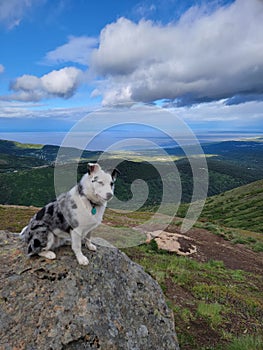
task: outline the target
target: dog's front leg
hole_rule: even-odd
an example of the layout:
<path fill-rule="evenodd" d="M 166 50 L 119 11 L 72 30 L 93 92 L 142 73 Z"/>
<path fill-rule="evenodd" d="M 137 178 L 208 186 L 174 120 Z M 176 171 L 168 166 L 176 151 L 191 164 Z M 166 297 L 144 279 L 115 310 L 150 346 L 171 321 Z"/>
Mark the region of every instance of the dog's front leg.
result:
<path fill-rule="evenodd" d="M 97 249 L 95 245 L 91 243 L 91 231 L 89 232 L 88 233 L 85 238 L 85 244 L 87 248 L 91 251 L 95 252 Z"/>
<path fill-rule="evenodd" d="M 74 230 L 72 231 L 71 232 L 72 250 L 73 250 L 80 265 L 88 265 L 89 261 L 87 257 L 83 255 L 82 251 L 81 250 L 81 235 L 77 232 Z"/>

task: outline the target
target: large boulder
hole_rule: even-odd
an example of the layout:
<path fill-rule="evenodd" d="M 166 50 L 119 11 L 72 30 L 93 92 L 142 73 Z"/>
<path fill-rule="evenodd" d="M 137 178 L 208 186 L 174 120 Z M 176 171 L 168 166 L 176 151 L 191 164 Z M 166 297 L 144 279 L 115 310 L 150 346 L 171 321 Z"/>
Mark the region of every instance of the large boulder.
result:
<path fill-rule="evenodd" d="M 136 350 L 175 350 L 179 349 L 173 322 L 173 317 L 165 302 L 165 298 L 159 286 L 141 267 L 130 260 L 125 254 L 114 248 L 99 246 L 96 254 L 83 249 L 90 261 L 89 266 L 80 266 L 69 246 L 58 249 L 57 259 L 52 261 L 38 257 L 28 258 L 25 254 L 23 243 L 16 234 L 0 231 L 0 349 L 9 350 L 74 350 L 94 349 L 111 350 L 119 350 L 123 349 Z"/>

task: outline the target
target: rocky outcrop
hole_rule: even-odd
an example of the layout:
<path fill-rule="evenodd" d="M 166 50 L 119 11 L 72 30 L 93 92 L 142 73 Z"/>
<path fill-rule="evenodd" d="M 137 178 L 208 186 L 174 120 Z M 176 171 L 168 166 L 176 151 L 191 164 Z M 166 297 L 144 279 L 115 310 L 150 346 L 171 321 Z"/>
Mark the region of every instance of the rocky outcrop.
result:
<path fill-rule="evenodd" d="M 150 243 L 153 238 L 157 244 L 158 248 L 161 249 L 171 252 L 174 252 L 180 255 L 186 256 L 194 254 L 197 252 L 197 247 L 193 244 L 194 242 L 192 239 L 187 236 L 182 234 L 176 233 L 172 233 L 161 230 L 158 230 L 150 232 L 150 231 L 146 233 L 146 237 L 147 237 L 146 243 Z"/>
<path fill-rule="evenodd" d="M 175 350 L 179 349 L 174 327 L 172 313 L 167 307 L 163 294 L 158 284 L 138 265 L 134 263 L 124 254 L 117 249 L 98 246 L 98 250 L 95 254 L 84 250 L 90 261 L 89 266 L 79 266 L 70 247 L 63 247 L 58 250 L 57 259 L 52 261 L 38 257 L 28 258 L 24 252 L 23 242 L 14 234 L 0 231 L 0 350 L 7 350 L 74 350 L 94 349 L 111 350 L 119 350 L 123 349 L 136 350 Z"/>

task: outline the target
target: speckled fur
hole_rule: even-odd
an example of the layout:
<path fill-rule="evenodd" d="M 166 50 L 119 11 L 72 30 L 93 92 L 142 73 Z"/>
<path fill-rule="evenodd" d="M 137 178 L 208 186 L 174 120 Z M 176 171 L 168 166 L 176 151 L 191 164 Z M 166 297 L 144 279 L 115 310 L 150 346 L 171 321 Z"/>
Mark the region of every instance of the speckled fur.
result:
<path fill-rule="evenodd" d="M 110 174 L 102 170 L 99 164 L 93 164 L 89 163 L 88 173 L 83 176 L 79 184 L 75 186 L 68 192 L 62 194 L 54 201 L 48 204 L 35 214 L 28 224 L 21 232 L 21 236 L 27 244 L 27 251 L 30 256 L 37 254 L 53 260 L 56 257 L 54 249 L 66 243 L 66 241 L 71 241 L 72 248 L 80 265 L 88 265 L 88 259 L 82 254 L 81 245 L 83 239 L 90 250 L 95 251 L 96 247 L 90 241 L 90 232 L 101 223 L 107 202 L 113 197 L 114 183 L 118 172 L 115 168 Z M 92 208 L 96 207 L 96 213 L 92 215 Z"/>

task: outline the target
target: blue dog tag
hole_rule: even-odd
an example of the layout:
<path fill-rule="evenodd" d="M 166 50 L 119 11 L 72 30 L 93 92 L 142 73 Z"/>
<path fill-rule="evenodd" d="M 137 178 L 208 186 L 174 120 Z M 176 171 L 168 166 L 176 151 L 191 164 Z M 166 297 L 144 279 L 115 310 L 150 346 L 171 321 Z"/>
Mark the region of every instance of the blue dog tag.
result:
<path fill-rule="evenodd" d="M 96 207 L 92 207 L 91 213 L 93 214 L 91 215 L 95 215 L 96 213 Z"/>

